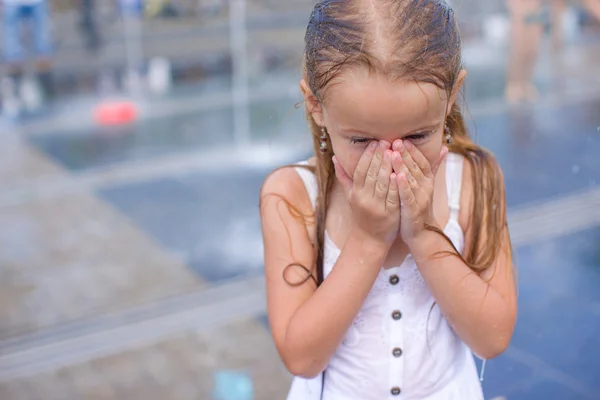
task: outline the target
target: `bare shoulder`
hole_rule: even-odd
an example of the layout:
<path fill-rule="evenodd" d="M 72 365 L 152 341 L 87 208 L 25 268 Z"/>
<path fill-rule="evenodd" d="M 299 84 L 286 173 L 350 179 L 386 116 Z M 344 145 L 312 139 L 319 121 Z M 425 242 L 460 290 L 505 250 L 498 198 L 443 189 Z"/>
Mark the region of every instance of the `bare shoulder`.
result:
<path fill-rule="evenodd" d="M 261 213 L 263 213 L 265 207 L 270 207 L 279 202 L 283 201 L 304 214 L 309 212 L 313 209 L 304 183 L 296 169 L 297 168 L 307 168 L 304 166 L 291 165 L 279 168 L 270 173 L 265 180 L 261 189 L 260 196 Z"/>

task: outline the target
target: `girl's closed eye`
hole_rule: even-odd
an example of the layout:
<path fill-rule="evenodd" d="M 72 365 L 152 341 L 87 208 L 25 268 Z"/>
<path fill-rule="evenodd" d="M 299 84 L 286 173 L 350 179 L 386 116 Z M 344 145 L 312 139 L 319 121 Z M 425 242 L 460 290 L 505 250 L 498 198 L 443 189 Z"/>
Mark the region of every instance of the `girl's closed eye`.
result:
<path fill-rule="evenodd" d="M 354 137 L 350 138 L 350 143 L 353 144 L 361 144 L 365 145 L 369 143 L 375 139 L 370 138 L 360 137 Z"/>
<path fill-rule="evenodd" d="M 433 132 L 424 132 L 422 133 L 412 134 L 407 136 L 402 139 L 409 140 L 416 144 L 421 143 L 427 139 Z M 350 143 L 354 145 L 366 145 L 372 141 L 377 139 L 365 137 L 350 137 Z"/>
<path fill-rule="evenodd" d="M 423 133 L 413 134 L 405 137 L 404 139 L 407 140 L 409 140 L 414 143 L 418 143 L 422 142 L 428 138 L 431 134 L 430 132 L 425 132 Z"/>

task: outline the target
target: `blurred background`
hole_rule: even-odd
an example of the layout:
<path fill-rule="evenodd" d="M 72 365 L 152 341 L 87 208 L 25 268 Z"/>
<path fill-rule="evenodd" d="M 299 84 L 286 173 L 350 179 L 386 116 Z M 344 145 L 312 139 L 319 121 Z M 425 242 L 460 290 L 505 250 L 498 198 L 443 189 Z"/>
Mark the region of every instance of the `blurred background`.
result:
<path fill-rule="evenodd" d="M 265 307 L 258 197 L 261 182 L 274 167 L 308 158 L 312 147 L 298 88 L 304 33 L 313 0 L 0 0 L 2 61 L 0 79 L 0 399 L 162 399 L 272 400 L 285 398 L 291 379 L 279 360 L 271 340 Z M 497 155 L 505 174 L 511 231 L 519 269 L 520 313 L 513 343 L 504 355 L 487 363 L 484 384 L 486 398 L 579 400 L 600 400 L 600 66 L 600 0 L 562 1 L 452 0 L 463 34 L 464 62 L 468 72 L 465 93 L 473 136 Z"/>

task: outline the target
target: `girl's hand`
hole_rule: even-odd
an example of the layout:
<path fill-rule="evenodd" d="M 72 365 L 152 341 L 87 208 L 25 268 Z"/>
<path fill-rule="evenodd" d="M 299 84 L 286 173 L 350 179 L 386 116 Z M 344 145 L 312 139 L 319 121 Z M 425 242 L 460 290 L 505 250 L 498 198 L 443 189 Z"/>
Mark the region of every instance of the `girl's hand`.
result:
<path fill-rule="evenodd" d="M 350 178 L 334 155 L 333 160 L 335 167 L 336 176 L 346 191 L 353 215 L 353 229 L 357 229 L 363 235 L 389 247 L 397 237 L 400 221 L 400 199 L 398 191 L 398 183 L 397 174 L 392 172 L 392 168 L 390 143 L 383 141 L 379 142 L 373 141 L 367 148 L 362 155 L 355 170 L 353 178 Z"/>
<path fill-rule="evenodd" d="M 433 193 L 435 181 L 435 175 L 442 161 L 448 152 L 447 146 L 443 147 L 437 162 L 432 166 L 419 150 L 409 141 L 399 141 L 393 143 L 394 152 L 392 158 L 393 169 L 397 175 L 401 205 L 401 215 L 400 234 L 404 242 L 411 248 L 414 242 L 424 230 L 426 225 L 437 226 L 433 213 Z"/>

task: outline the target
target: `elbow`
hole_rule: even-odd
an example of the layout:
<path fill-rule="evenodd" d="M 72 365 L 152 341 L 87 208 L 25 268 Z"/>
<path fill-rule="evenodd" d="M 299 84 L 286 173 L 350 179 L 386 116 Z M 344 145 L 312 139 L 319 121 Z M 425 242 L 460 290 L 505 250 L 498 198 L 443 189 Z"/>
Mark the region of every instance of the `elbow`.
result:
<path fill-rule="evenodd" d="M 488 360 L 493 359 L 499 356 L 506 351 L 510 343 L 510 340 L 498 340 L 490 343 L 484 348 L 480 349 L 480 351 L 476 352 L 477 356 L 484 360 Z"/>
<path fill-rule="evenodd" d="M 504 313 L 501 317 L 496 319 L 497 322 L 491 326 L 492 330 L 486 335 L 488 338 L 476 354 L 482 358 L 487 360 L 495 358 L 504 353 L 508 348 L 511 342 L 516 322 L 516 309 L 514 309 Z"/>
<path fill-rule="evenodd" d="M 320 363 L 316 360 L 305 357 L 299 356 L 295 357 L 282 357 L 282 359 L 286 368 L 292 375 L 306 379 L 312 379 L 320 375 L 326 367 L 321 367 Z"/>
<path fill-rule="evenodd" d="M 476 354 L 481 358 L 487 360 L 495 358 L 499 356 L 505 352 L 508 348 L 511 342 L 514 326 L 512 323 L 510 327 L 502 331 L 498 332 L 494 335 L 490 335 L 491 339 L 487 341 L 479 350 Z"/>
<path fill-rule="evenodd" d="M 289 334 L 290 330 L 288 330 L 288 334 L 282 342 L 277 347 L 282 361 L 286 368 L 293 376 L 308 379 L 312 379 L 320 375 L 326 369 L 329 359 L 323 357 L 322 352 L 314 348 L 304 339 L 302 334 L 298 335 Z"/>

